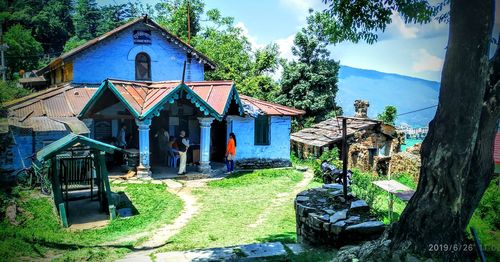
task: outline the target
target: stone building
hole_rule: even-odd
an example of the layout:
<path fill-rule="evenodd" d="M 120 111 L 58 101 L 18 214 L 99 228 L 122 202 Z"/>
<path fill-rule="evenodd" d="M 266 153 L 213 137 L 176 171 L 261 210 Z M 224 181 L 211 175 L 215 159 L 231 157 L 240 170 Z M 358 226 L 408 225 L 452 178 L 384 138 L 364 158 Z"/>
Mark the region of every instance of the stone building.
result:
<path fill-rule="evenodd" d="M 342 119 L 347 118 L 348 164 L 349 168 L 356 167 L 364 171 L 386 172 L 387 168 L 386 163 L 390 156 L 399 152 L 403 141 L 403 136 L 396 130 L 394 126 L 385 124 L 378 120 L 370 119 L 366 116 L 369 104 L 368 101 L 356 100 L 354 105 L 356 110 L 356 117 L 346 117 L 342 116 L 330 119 L 301 130 L 291 135 L 292 150 L 300 157 L 304 158 L 313 157 L 319 157 L 324 151 L 336 147 L 340 150 L 342 147 Z"/>

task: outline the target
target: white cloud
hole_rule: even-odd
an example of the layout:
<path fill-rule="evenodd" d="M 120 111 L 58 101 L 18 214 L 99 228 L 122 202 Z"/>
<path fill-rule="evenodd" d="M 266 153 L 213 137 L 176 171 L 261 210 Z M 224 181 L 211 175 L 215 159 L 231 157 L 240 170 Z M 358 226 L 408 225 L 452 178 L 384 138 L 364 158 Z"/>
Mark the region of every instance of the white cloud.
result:
<path fill-rule="evenodd" d="M 388 32 L 402 37 L 406 39 L 411 39 L 416 38 L 420 30 L 418 26 L 406 24 L 401 17 L 397 12 L 393 12 L 391 16 L 392 22 L 389 26 L 388 28 Z"/>
<path fill-rule="evenodd" d="M 430 54 L 426 49 L 419 49 L 418 52 L 414 53 L 413 58 L 414 56 L 415 60 L 413 64 L 412 69 L 417 72 L 426 71 L 441 71 L 444 61 L 444 59 L 438 57 Z"/>
<path fill-rule="evenodd" d="M 257 37 L 255 37 L 249 34 L 249 30 L 248 29 L 244 23 L 240 21 L 235 26 L 235 27 L 240 28 L 243 35 L 247 38 L 251 45 L 253 50 L 260 49 L 265 47 L 265 44 L 259 44 L 257 41 Z"/>
<path fill-rule="evenodd" d="M 292 34 L 285 38 L 278 39 L 274 41 L 279 47 L 280 55 L 283 58 L 290 60 L 294 58 L 294 57 L 291 50 L 295 36 L 295 34 Z"/>
<path fill-rule="evenodd" d="M 305 21 L 306 18 L 308 14 L 308 10 L 311 8 L 318 11 L 323 9 L 327 6 L 321 1 L 323 0 L 280 0 L 281 5 L 294 11 L 298 14 L 298 19 L 301 21 Z"/>

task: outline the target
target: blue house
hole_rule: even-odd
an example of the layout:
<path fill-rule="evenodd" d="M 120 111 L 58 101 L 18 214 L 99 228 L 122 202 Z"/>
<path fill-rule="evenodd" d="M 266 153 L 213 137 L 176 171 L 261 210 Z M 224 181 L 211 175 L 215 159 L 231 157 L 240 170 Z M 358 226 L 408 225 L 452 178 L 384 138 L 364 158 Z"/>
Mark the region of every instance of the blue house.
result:
<path fill-rule="evenodd" d="M 161 164 L 163 157 L 159 152 L 155 135 L 162 128 L 168 131 L 171 136 L 177 136 L 181 130 L 186 130 L 192 145 L 191 162 L 199 164 L 200 171 L 209 171 L 211 161 L 223 161 L 228 135 L 233 131 L 237 138 L 237 164 L 244 167 L 273 167 L 290 165 L 290 138 L 291 118 L 303 115 L 303 111 L 238 94 L 237 88 L 232 81 L 205 81 L 204 72 L 215 69 L 216 63 L 146 17 L 141 17 L 121 26 L 62 55 L 38 71 L 38 75 L 45 77 L 50 84 L 50 88 L 7 104 L 9 111 L 9 128 L 13 143 L 5 159 L 0 164 L 3 169 L 16 169 L 30 164 L 29 156 L 39 150 L 42 146 L 70 133 L 86 134 L 92 138 L 107 142 L 118 135 L 120 126 L 127 126 L 128 148 L 136 148 L 139 153 L 138 175 L 150 175 L 152 166 Z"/>

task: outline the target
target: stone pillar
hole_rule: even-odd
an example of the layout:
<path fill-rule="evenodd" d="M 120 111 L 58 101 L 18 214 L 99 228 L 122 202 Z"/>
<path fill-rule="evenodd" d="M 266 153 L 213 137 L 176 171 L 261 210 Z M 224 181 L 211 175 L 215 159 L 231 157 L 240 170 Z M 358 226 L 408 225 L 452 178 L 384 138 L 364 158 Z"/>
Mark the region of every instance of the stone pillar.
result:
<path fill-rule="evenodd" d="M 139 135 L 139 151 L 140 155 L 139 160 L 139 165 L 137 168 L 137 176 L 140 178 L 150 178 L 151 174 L 150 167 L 150 155 L 149 138 L 149 134 L 151 122 L 151 119 L 137 120 L 136 118 L 136 123 L 138 127 Z"/>
<path fill-rule="evenodd" d="M 199 120 L 201 132 L 200 133 L 200 162 L 199 171 L 203 173 L 208 173 L 211 171 L 210 162 L 210 135 L 211 125 L 214 119 L 215 118 L 207 117 L 199 117 L 198 120 Z"/>

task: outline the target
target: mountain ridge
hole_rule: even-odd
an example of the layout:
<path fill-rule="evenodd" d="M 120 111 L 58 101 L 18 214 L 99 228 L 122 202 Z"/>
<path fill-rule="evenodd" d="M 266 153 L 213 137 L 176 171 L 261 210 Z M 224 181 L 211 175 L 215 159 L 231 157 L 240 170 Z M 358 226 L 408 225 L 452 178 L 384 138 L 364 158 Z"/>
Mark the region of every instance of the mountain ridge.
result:
<path fill-rule="evenodd" d="M 439 82 L 399 74 L 382 72 L 370 69 L 362 69 L 341 65 L 338 77 L 338 85 L 339 89 L 336 98 L 337 104 L 342 107 L 345 115 L 349 116 L 354 114 L 354 100 L 359 99 L 369 100 L 370 105 L 368 112 L 369 117 L 376 118 L 377 114 L 383 112 L 385 106 L 390 105 L 396 106 L 399 114 L 413 111 L 432 106 L 437 105 L 438 101 L 440 84 Z M 434 116 L 436 107 L 425 110 L 400 116 L 396 119 L 396 124 L 406 124 L 415 127 L 427 126 Z"/>

